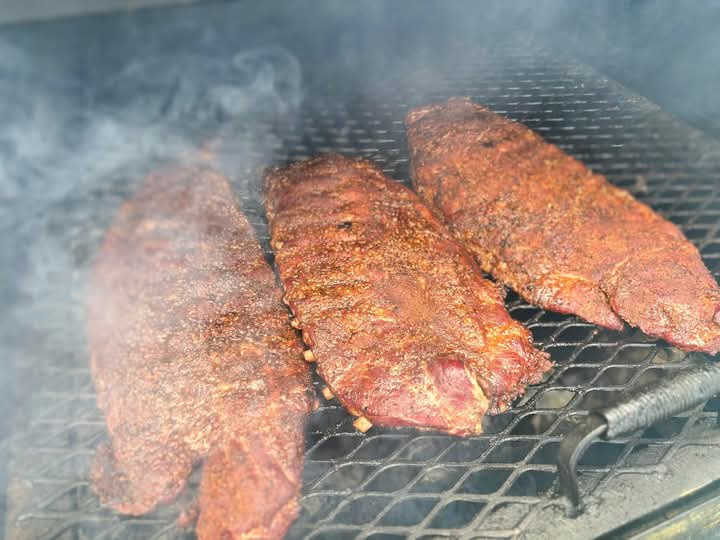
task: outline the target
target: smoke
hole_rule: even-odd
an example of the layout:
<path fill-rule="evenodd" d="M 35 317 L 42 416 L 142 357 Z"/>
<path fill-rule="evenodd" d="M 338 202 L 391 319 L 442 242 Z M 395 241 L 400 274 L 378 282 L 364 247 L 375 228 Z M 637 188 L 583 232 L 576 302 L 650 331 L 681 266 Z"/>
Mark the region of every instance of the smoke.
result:
<path fill-rule="evenodd" d="M 87 365 L 82 319 L 84 273 L 116 209 L 150 170 L 172 161 L 208 159 L 231 178 L 241 198 L 257 189 L 257 172 L 283 154 L 284 133 L 295 128 L 306 88 L 313 87 L 311 123 L 294 132 L 300 155 L 328 142 L 326 138 L 347 139 L 384 165 L 399 157 L 390 153 L 404 137 L 400 118 L 385 119 L 388 103 L 418 104 L 435 85 L 442 92 L 472 92 L 459 78 L 469 73 L 473 81 L 486 81 L 496 74 L 478 71 L 474 63 L 513 48 L 532 57 L 541 46 L 565 56 L 582 56 L 667 107 L 679 102 L 682 110 L 704 121 L 720 117 L 720 103 L 714 96 L 718 74 L 717 15 L 696 21 L 702 3 L 631 1 L 599 5 L 562 0 L 503 2 L 474 1 L 320 2 L 217 3 L 176 10 L 147 11 L 138 16 L 103 17 L 39 27 L 24 34 L 18 29 L 3 29 L 0 41 L 0 369 L 0 443 L 10 431 L 10 421 L 23 427 L 22 402 L 43 390 L 35 385 L 33 375 L 66 374 Z M 356 104 L 374 114 L 362 131 L 339 120 Z M 303 137 L 319 139 L 315 147 L 305 143 Z"/>
<path fill-rule="evenodd" d="M 0 113 L 5 124 L 0 132 L 0 287 L 0 409 L 11 412 L 1 422 L 24 423 L 21 404 L 32 389 L 32 371 L 25 367 L 44 366 L 72 357 L 75 366 L 86 365 L 83 329 L 83 288 L 85 273 L 95 250 L 120 203 L 127 198 L 148 172 L 169 162 L 209 161 L 231 179 L 240 198 L 257 189 L 258 171 L 272 163 L 274 152 L 282 143 L 279 133 L 291 127 L 302 100 L 302 76 L 299 62 L 288 50 L 277 46 L 250 48 L 216 54 L 194 51 L 132 57 L 90 84 L 37 57 L 28 47 L 0 40 Z M 0 422 L 0 441 L 4 440 L 9 426 Z"/>
<path fill-rule="evenodd" d="M 628 43 L 615 37 L 628 29 L 615 22 L 626 21 L 618 8 L 578 6 L 567 0 L 541 2 L 409 2 L 319 3 L 297 2 L 284 6 L 230 4 L 143 13 L 143 24 L 132 18 L 99 18 L 28 33 L 6 31 L 0 45 L 0 217 L 2 277 L 0 292 L 5 323 L 0 330 L 4 370 L 45 329 L 61 332 L 69 312 L 78 305 L 81 274 L 115 209 L 151 168 L 167 161 L 197 159 L 204 148 L 235 183 L 239 193 L 254 189 L 257 170 L 273 161 L 276 150 L 283 144 L 282 132 L 294 123 L 307 83 L 332 95 L 368 98 L 375 109 L 409 96 L 419 100 L 424 89 L 447 78 L 450 57 L 457 64 L 472 63 L 481 45 L 490 57 L 494 47 L 536 50 L 536 42 L 567 51 L 569 43 L 585 44 L 572 52 L 607 52 L 602 46 L 612 41 L 615 51 Z M 639 2 L 635 12 L 638 19 L 648 19 L 645 29 L 669 24 L 658 8 Z M 684 51 L 717 51 L 707 43 L 709 32 L 689 35 Z M 654 39 L 638 49 L 646 55 L 660 40 Z M 300 63 L 313 69 L 301 74 Z M 666 73 L 677 73 L 677 62 Z M 323 104 L 322 94 L 312 101 Z M 84 63 L 83 50 L 91 49 Z"/>

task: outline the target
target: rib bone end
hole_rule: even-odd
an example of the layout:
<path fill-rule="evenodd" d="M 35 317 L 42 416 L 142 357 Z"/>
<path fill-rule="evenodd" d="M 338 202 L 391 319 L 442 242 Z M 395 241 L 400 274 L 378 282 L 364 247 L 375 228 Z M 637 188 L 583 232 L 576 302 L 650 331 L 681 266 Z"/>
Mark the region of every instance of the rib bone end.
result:
<path fill-rule="evenodd" d="M 372 427 L 372 423 L 366 418 L 362 416 L 356 418 L 352 425 L 361 432 L 365 433 Z"/>

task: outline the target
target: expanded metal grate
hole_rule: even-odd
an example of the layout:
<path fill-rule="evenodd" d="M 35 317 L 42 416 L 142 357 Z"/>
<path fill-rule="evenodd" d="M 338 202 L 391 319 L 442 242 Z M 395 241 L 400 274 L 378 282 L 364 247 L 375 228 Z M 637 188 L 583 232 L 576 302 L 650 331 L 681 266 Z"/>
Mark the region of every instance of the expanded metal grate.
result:
<path fill-rule="evenodd" d="M 720 398 L 620 441 L 595 443 L 580 462 L 581 488 L 589 496 L 588 513 L 573 521 L 564 516 L 564 501 L 555 495 L 557 446 L 577 415 L 608 403 L 631 387 L 664 377 L 697 358 L 630 329 L 623 332 L 606 331 L 576 318 L 542 311 L 510 293 L 506 303 L 512 315 L 531 329 L 538 344 L 552 356 L 557 368 L 508 412 L 487 419 L 483 436 L 462 438 L 404 429 L 372 429 L 364 435 L 352 428 L 351 419 L 335 401 L 325 401 L 309 421 L 301 515 L 288 534 L 292 538 L 363 538 L 512 537 L 535 536 L 585 537 L 607 531 L 720 476 L 720 434 L 714 429 Z M 385 79 L 381 73 L 360 88 L 342 80 L 313 82 L 297 122 L 274 153 L 274 161 L 279 164 L 331 151 L 371 159 L 393 178 L 408 181 L 408 158 L 403 119 L 408 107 L 465 94 L 531 127 L 675 222 L 701 250 L 706 263 L 717 278 L 720 266 L 720 144 L 673 120 L 658 108 L 588 68 L 544 54 L 499 56 L 482 50 L 448 64 L 442 72 L 409 65 Z M 85 539 L 193 537 L 174 524 L 187 499 L 147 516 L 127 518 L 100 507 L 86 480 L 95 445 L 105 436 L 83 350 L 56 348 L 51 332 L 36 356 L 24 359 L 21 368 L 39 382 L 32 395 L 31 417 L 10 444 L 7 529 L 9 538 Z M 267 228 L 256 198 L 242 193 L 243 203 L 267 250 Z"/>

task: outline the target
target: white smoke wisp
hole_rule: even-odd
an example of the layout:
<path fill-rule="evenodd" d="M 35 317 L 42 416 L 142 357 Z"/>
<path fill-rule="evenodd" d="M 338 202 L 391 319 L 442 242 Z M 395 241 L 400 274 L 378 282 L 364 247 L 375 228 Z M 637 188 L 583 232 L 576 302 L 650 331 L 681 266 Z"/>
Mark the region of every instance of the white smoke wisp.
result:
<path fill-rule="evenodd" d="M 176 162 L 209 159 L 203 148 L 212 147 L 211 165 L 226 173 L 240 192 L 257 189 L 258 172 L 273 162 L 274 151 L 283 143 L 277 131 L 292 124 L 302 100 L 302 75 L 298 60 L 284 48 L 272 47 L 243 50 L 224 58 L 195 54 L 141 58 L 129 62 L 99 86 L 89 89 L 75 87 L 76 82 L 56 70 L 38 74 L 44 69 L 28 51 L 0 41 L 0 101 L 7 123 L 0 132 L 0 265 L 4 277 L 0 286 L 0 314 L 4 322 L 0 335 L 0 389 L 5 396 L 0 406 L 11 411 L 30 392 L 17 371 L 24 365 L 45 365 L 60 357 L 74 356 L 79 367 L 87 365 L 83 331 L 85 274 L 95 250 L 118 207 L 153 168 Z M 0 442 L 5 438 L 5 427 L 0 423 Z M 83 99 L 72 99 L 76 90 L 82 91 Z"/>

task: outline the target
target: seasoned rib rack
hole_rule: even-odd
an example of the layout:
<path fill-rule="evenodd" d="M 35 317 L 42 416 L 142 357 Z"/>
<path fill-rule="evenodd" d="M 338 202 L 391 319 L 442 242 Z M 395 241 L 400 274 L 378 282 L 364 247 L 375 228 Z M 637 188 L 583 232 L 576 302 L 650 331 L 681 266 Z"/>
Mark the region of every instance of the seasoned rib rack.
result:
<path fill-rule="evenodd" d="M 453 98 L 444 103 L 424 106 L 409 111 L 406 121 L 411 154 L 413 183 L 426 202 L 443 215 L 448 225 L 484 269 L 532 303 L 549 310 L 578 315 L 589 321 L 612 329 L 621 329 L 624 321 L 684 349 L 716 353 L 720 348 L 720 288 L 703 264 L 698 251 L 675 226 L 632 197 L 527 128 L 465 98 Z"/>
<path fill-rule="evenodd" d="M 88 335 L 91 371 L 111 439 L 99 446 L 90 475 L 94 489 L 104 504 L 123 514 L 142 515 L 178 498 L 194 465 L 202 463 L 197 530 L 199 538 L 254 536 L 280 539 L 297 515 L 305 421 L 311 405 L 309 373 L 301 358 L 300 343 L 289 326 L 273 273 L 263 258 L 251 226 L 239 210 L 228 181 L 218 173 L 201 167 L 177 167 L 152 173 L 133 197 L 122 206 L 93 262 L 88 287 Z"/>
<path fill-rule="evenodd" d="M 325 155 L 265 173 L 266 205 L 277 267 L 286 292 L 284 297 L 308 346 L 307 359 L 318 361 L 318 371 L 344 406 L 367 421 L 386 426 L 429 428 L 460 435 L 480 434 L 483 414 L 506 411 L 513 399 L 524 393 L 526 385 L 538 382 L 551 365 L 546 355 L 534 349 L 528 331 L 509 317 L 499 290 L 483 277 L 464 249 L 415 193 L 387 178 L 369 161 L 357 161 L 338 155 Z"/>

